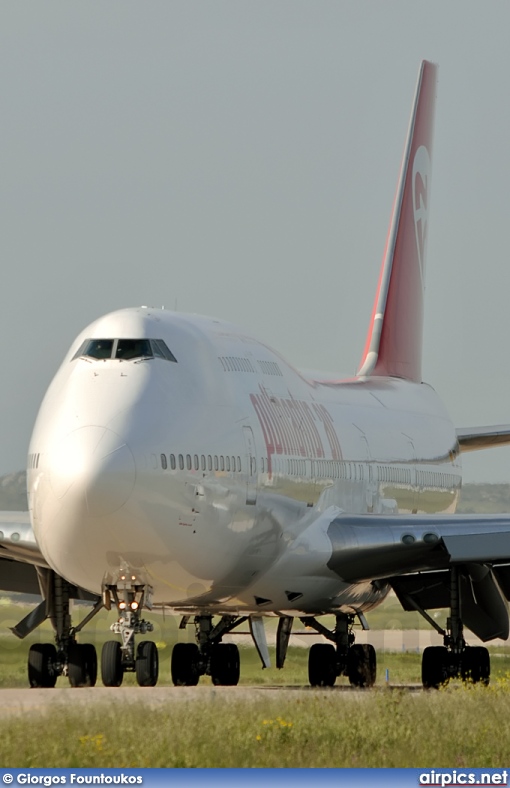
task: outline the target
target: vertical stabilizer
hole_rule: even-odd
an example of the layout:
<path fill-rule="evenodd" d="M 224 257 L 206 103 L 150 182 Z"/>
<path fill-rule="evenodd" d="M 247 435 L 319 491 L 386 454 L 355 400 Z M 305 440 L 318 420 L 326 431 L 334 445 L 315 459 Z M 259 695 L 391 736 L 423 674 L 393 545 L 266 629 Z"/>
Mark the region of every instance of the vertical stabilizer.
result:
<path fill-rule="evenodd" d="M 421 382 L 422 334 L 425 259 L 430 189 L 432 145 L 437 66 L 424 60 L 420 69 L 416 92 L 392 216 L 367 340 L 358 376 L 393 376 Z"/>

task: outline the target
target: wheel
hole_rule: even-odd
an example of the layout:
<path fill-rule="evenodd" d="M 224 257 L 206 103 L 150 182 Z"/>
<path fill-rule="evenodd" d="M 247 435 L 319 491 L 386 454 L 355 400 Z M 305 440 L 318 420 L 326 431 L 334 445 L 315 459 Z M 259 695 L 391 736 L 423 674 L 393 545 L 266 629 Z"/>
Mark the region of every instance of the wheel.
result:
<path fill-rule="evenodd" d="M 68 662 L 68 676 L 71 687 L 94 687 L 97 679 L 97 657 L 95 647 L 91 644 L 82 644 L 74 643 L 69 647 Z"/>
<path fill-rule="evenodd" d="M 490 656 L 487 648 L 483 647 L 467 647 L 462 655 L 461 672 L 462 680 L 474 683 L 481 683 L 487 686 L 490 680 Z"/>
<path fill-rule="evenodd" d="M 376 683 L 377 669 L 377 657 L 375 649 L 372 644 L 367 644 L 366 648 L 368 656 L 368 679 L 367 686 L 372 686 Z"/>
<path fill-rule="evenodd" d="M 355 644 L 349 649 L 347 663 L 347 674 L 351 685 L 358 687 L 370 687 L 374 685 L 376 677 L 376 655 L 374 647 L 370 644 Z"/>
<path fill-rule="evenodd" d="M 240 659 L 238 646 L 234 644 L 218 644 L 213 647 L 211 654 L 211 658 L 210 669 L 212 681 L 214 685 L 234 686 L 239 683 L 240 673 Z"/>
<path fill-rule="evenodd" d="M 325 687 L 327 686 L 332 687 L 335 683 L 337 674 L 336 661 L 336 654 L 334 646 L 329 644 L 320 643 L 312 645 L 309 651 L 308 666 L 308 674 L 310 685 L 313 686 Z"/>
<path fill-rule="evenodd" d="M 123 678 L 122 653 L 120 643 L 116 641 L 108 641 L 103 645 L 101 657 L 101 675 L 104 686 L 118 687 L 122 684 Z"/>
<path fill-rule="evenodd" d="M 449 677 L 448 668 L 448 651 L 446 647 L 442 646 L 431 646 L 424 649 L 422 657 L 422 684 L 425 689 L 437 689 L 448 681 Z"/>
<path fill-rule="evenodd" d="M 85 660 L 88 683 L 86 686 L 95 687 L 97 680 L 97 674 L 98 664 L 96 648 L 93 644 L 83 644 L 82 646 L 85 656 Z"/>
<path fill-rule="evenodd" d="M 171 674 L 174 686 L 197 686 L 199 678 L 199 652 L 197 644 L 183 643 L 177 643 L 172 650 L 171 665 Z"/>
<path fill-rule="evenodd" d="M 159 672 L 159 660 L 158 651 L 155 643 L 151 641 L 143 641 L 138 644 L 136 660 L 136 677 L 138 685 L 144 687 L 152 687 L 157 684 Z"/>
<path fill-rule="evenodd" d="M 55 669 L 56 657 L 56 647 L 52 644 L 35 644 L 30 647 L 28 655 L 28 677 L 31 688 L 52 688 L 56 685 L 57 673 Z"/>

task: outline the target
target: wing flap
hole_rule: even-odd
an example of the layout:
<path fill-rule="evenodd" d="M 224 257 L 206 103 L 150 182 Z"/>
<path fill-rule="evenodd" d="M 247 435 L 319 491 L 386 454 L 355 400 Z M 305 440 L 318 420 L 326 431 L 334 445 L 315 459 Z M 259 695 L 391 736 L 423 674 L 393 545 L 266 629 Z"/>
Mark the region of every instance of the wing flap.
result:
<path fill-rule="evenodd" d="M 467 566 L 460 578 L 460 589 L 462 616 L 465 626 L 484 642 L 497 638 L 507 639 L 509 632 L 508 611 L 493 572 L 488 567 L 478 566 Z M 450 584 L 449 571 L 419 573 L 390 579 L 390 583 L 396 594 L 404 610 L 415 610 L 414 602 L 423 610 L 446 608 L 450 607 Z"/>

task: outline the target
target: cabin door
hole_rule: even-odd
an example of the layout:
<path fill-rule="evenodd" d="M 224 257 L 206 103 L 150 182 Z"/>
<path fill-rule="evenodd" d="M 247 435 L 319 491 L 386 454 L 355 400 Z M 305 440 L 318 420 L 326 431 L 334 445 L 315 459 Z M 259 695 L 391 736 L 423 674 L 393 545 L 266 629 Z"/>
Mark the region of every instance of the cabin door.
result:
<path fill-rule="evenodd" d="M 255 446 L 254 436 L 251 427 L 244 426 L 243 430 L 246 452 L 246 474 L 247 482 L 246 505 L 255 505 L 257 494 L 257 466 Z"/>

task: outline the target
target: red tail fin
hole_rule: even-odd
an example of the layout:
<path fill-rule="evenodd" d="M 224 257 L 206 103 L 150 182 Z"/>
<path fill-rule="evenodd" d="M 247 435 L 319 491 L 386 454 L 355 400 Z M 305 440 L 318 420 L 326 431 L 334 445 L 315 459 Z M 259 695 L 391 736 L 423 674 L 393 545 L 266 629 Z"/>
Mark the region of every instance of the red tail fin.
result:
<path fill-rule="evenodd" d="M 437 66 L 424 60 L 421 66 L 397 190 L 368 337 L 358 375 L 393 376 L 421 382 L 422 333 L 425 253 L 430 190 L 432 144 Z"/>

